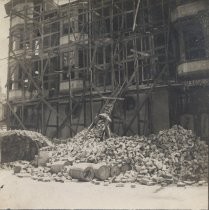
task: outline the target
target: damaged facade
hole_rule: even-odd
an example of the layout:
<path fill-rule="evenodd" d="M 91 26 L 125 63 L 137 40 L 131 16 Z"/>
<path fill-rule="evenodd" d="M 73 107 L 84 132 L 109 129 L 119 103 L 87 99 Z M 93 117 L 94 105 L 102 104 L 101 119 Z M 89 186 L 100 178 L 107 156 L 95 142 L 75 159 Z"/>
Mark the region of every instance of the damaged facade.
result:
<path fill-rule="evenodd" d="M 156 133 L 160 130 L 168 128 L 175 124 L 181 124 L 184 128 L 191 129 L 199 136 L 206 139 L 209 137 L 209 14 L 209 2 L 205 0 L 119 0 L 91 0 L 73 1 L 63 4 L 58 4 L 51 0 L 11 0 L 4 6 L 10 19 L 9 50 L 7 91 L 7 127 L 13 129 L 25 129 L 38 131 L 50 137 L 60 137 L 64 138 L 75 135 L 79 131 L 88 126 L 99 112 L 107 97 L 112 96 L 112 92 L 124 83 L 128 84 L 123 96 L 124 100 L 117 100 L 112 116 L 112 132 L 122 135 L 127 135 Z"/>

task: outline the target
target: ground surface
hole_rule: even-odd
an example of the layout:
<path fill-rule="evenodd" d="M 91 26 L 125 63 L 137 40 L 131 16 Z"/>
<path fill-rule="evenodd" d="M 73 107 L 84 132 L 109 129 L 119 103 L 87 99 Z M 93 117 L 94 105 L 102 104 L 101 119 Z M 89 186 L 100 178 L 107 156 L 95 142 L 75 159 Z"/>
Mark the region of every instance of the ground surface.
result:
<path fill-rule="evenodd" d="M 181 188 L 174 186 L 170 186 L 159 190 L 160 186 L 150 186 L 136 185 L 136 188 L 131 188 L 129 184 L 125 184 L 125 187 L 116 187 L 114 183 L 108 186 L 99 185 L 95 185 L 91 183 L 73 183 L 75 182 L 63 183 L 52 182 L 44 183 L 35 181 L 29 178 L 19 178 L 13 175 L 11 171 L 0 170 L 0 186 L 5 185 L 0 190 L 0 209 L 7 208 L 34 208 L 38 209 L 43 208 L 84 208 L 88 209 L 93 208 L 121 208 L 125 209 L 136 208 L 151 208 L 164 209 L 162 208 L 183 209 L 208 209 L 208 186 L 189 186 L 185 188 Z"/>

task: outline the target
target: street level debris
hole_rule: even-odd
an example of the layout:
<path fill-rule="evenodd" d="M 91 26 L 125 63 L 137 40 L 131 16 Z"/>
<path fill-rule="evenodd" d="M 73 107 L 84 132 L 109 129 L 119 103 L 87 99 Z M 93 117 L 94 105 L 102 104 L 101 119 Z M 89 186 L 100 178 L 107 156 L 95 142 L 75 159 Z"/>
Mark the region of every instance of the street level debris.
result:
<path fill-rule="evenodd" d="M 123 187 L 125 183 L 132 183 L 132 188 L 135 187 L 134 183 L 151 186 L 158 184 L 162 186 L 166 186 L 170 184 L 176 184 L 179 188 L 197 183 L 199 185 L 206 183 L 208 176 L 208 145 L 197 137 L 190 131 L 176 125 L 170 129 L 161 131 L 157 134 L 153 134 L 147 137 L 143 136 L 128 136 L 109 138 L 103 141 L 94 137 L 96 134 L 84 139 L 83 137 L 88 130 L 84 130 L 78 134 L 66 144 L 62 144 L 44 147 L 40 149 L 39 156 L 36 158 L 37 162 L 19 161 L 6 164 L 8 166 L 14 167 L 14 173 L 21 177 L 26 177 L 30 176 L 32 179 L 45 182 L 50 181 L 64 182 L 69 181 L 91 181 L 95 179 L 94 183 L 103 182 L 105 187 L 112 183 L 116 183 L 116 187 Z M 17 168 L 17 165 L 21 167 L 21 171 Z"/>

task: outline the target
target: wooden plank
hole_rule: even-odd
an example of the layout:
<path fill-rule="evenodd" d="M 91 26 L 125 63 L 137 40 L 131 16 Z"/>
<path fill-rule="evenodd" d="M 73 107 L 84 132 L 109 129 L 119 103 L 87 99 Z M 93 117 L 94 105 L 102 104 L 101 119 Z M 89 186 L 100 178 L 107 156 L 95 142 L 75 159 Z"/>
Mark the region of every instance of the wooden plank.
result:
<path fill-rule="evenodd" d="M 102 99 L 106 99 L 117 100 L 122 100 L 120 101 L 126 100 L 124 98 L 120 98 L 112 97 L 104 97 L 103 95 Z"/>
<path fill-rule="evenodd" d="M 136 21 L 138 13 L 139 7 L 141 0 L 138 0 L 137 5 L 137 6 L 134 17 L 134 21 L 132 30 L 135 31 L 136 25 Z"/>

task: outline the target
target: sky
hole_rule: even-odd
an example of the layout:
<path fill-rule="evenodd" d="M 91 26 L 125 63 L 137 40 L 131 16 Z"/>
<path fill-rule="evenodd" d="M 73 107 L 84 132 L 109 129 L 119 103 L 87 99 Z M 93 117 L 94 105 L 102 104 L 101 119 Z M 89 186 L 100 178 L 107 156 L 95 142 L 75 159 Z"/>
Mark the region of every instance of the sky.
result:
<path fill-rule="evenodd" d="M 4 7 L 5 0 L 0 0 L 0 80 L 2 88 L 4 93 L 6 92 L 6 88 L 5 88 L 7 77 L 7 65 L 8 59 L 7 61 L 8 53 L 8 45 L 9 39 L 8 41 L 9 31 L 9 17 L 5 18 L 6 16 L 5 10 Z"/>

